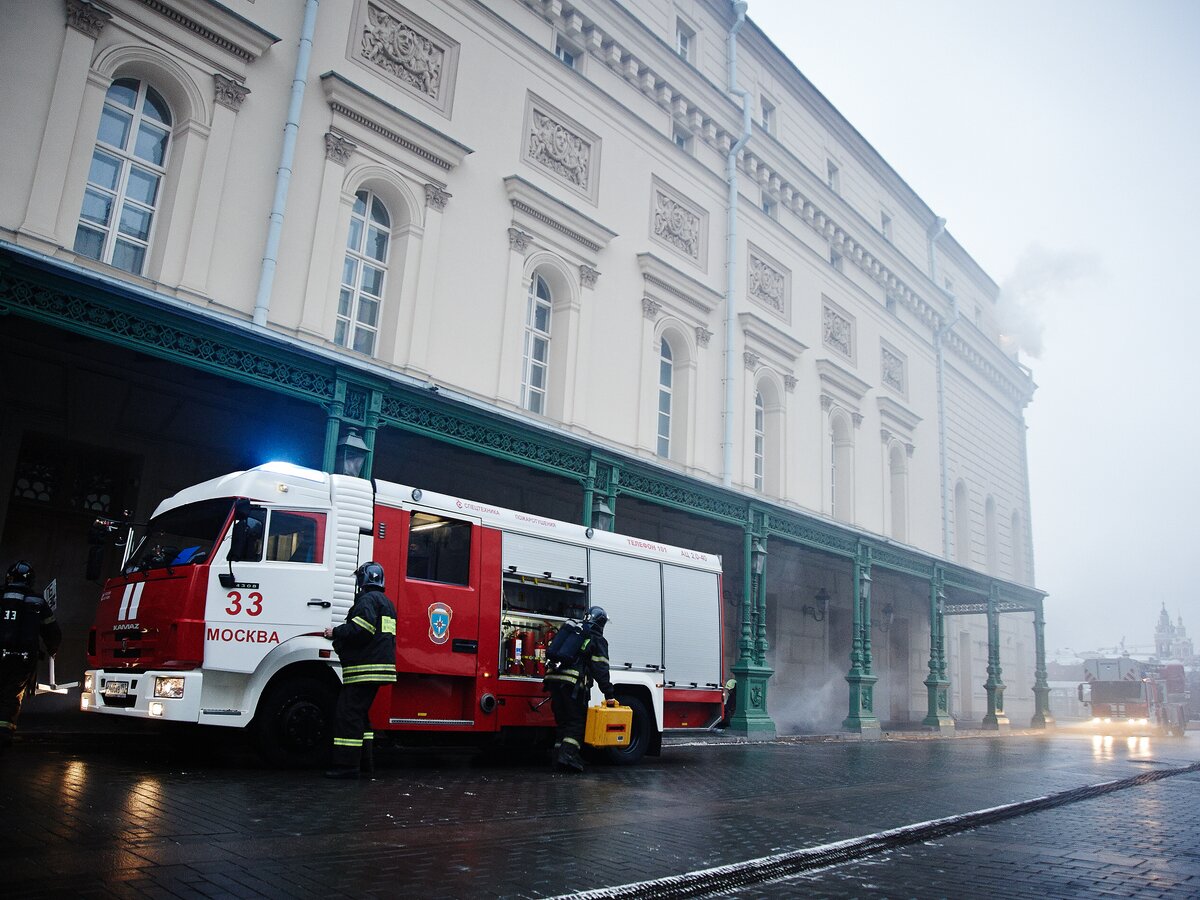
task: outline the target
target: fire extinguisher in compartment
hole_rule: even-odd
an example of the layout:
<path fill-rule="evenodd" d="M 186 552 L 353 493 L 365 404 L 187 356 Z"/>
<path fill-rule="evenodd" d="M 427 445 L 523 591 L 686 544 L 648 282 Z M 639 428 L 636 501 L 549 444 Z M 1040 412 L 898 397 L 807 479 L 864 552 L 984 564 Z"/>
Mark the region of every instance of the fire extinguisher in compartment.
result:
<path fill-rule="evenodd" d="M 510 637 L 507 656 L 509 663 L 509 674 L 514 675 L 522 674 L 522 659 L 523 643 L 521 633 L 514 631 Z"/>
<path fill-rule="evenodd" d="M 546 675 L 546 651 L 547 641 L 543 638 L 539 636 L 534 648 L 535 668 L 535 674 L 540 677 Z"/>

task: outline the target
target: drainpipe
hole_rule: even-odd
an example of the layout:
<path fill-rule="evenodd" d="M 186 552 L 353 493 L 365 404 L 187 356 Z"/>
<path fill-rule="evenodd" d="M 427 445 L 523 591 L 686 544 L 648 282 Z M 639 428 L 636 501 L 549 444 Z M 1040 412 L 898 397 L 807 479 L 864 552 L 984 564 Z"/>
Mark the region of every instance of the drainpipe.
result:
<path fill-rule="evenodd" d="M 936 363 L 937 403 L 941 506 L 943 541 L 943 557 L 949 560 L 951 555 L 949 521 L 949 503 L 945 413 L 944 360 L 944 338 L 954 328 L 960 317 L 957 301 L 953 294 L 947 294 L 951 305 L 951 317 L 934 330 L 934 344 Z M 929 260 L 930 278 L 937 290 L 942 290 L 937 281 L 937 241 L 945 230 L 946 220 L 938 216 L 929 232 Z"/>
<path fill-rule="evenodd" d="M 749 92 L 738 87 L 736 61 L 737 35 L 745 21 L 748 4 L 742 0 L 732 3 L 736 18 L 728 34 L 728 92 L 741 97 L 743 117 L 742 133 L 728 153 L 726 163 L 726 179 L 728 188 L 726 265 L 727 275 L 726 296 L 724 404 L 723 415 L 722 482 L 727 488 L 732 485 L 734 414 L 736 394 L 736 362 L 735 355 L 736 321 L 735 296 L 738 185 L 737 156 L 751 136 L 752 124 Z"/>
<path fill-rule="evenodd" d="M 301 34 L 277 177 L 275 192 L 253 316 L 254 325 L 266 326 L 282 227 L 294 157 L 303 97 L 307 78 L 319 0 L 307 0 Z"/>

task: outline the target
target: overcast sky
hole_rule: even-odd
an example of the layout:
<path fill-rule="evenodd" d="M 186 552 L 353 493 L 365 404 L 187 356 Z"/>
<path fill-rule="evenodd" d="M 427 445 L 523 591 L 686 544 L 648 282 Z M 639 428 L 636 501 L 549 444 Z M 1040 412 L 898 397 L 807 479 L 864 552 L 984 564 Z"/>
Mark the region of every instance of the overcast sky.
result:
<path fill-rule="evenodd" d="M 1015 302 L 1012 329 L 1021 333 L 1038 390 L 1027 412 L 1036 584 L 1047 592 L 1047 652 L 1069 647 L 1081 652 L 1125 644 L 1132 653 L 1152 652 L 1156 619 L 1163 602 L 1200 645 L 1200 591 L 1197 587 L 1200 429 L 1200 276 L 1200 84 L 1200 2 L 1185 0 L 749 0 L 749 16 L 936 212 L 948 220 L 948 229 Z"/>

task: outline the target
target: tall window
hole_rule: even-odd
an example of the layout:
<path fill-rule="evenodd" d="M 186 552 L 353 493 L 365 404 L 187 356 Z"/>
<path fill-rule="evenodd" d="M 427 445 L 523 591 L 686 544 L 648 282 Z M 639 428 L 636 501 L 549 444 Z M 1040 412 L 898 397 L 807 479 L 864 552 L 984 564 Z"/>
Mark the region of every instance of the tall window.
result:
<path fill-rule="evenodd" d="M 842 411 L 831 416 L 830 431 L 831 461 L 830 474 L 831 514 L 840 521 L 849 522 L 853 521 L 853 485 L 854 481 L 853 462 L 853 438 L 851 426 L 848 418 Z"/>
<path fill-rule="evenodd" d="M 891 512 L 891 537 L 901 541 L 907 540 L 907 455 L 903 447 L 893 444 L 889 450 L 890 500 Z"/>
<path fill-rule="evenodd" d="M 766 423 L 765 409 L 762 392 L 756 390 L 755 397 L 754 430 L 754 489 L 761 492 L 764 487 L 764 471 L 766 434 L 765 429 Z"/>
<path fill-rule="evenodd" d="M 893 236 L 892 221 L 891 217 L 885 212 L 881 212 L 881 232 L 886 241 L 892 241 Z"/>
<path fill-rule="evenodd" d="M 161 96 L 144 82 L 122 77 L 114 81 L 107 91 L 74 244 L 75 252 L 134 274 L 141 274 L 144 268 L 167 159 L 171 122 L 170 110 Z"/>
<path fill-rule="evenodd" d="M 679 56 L 685 60 L 691 61 L 695 33 L 681 21 L 677 21 L 676 34 L 676 49 Z"/>
<path fill-rule="evenodd" d="M 545 414 L 551 332 L 552 298 L 549 286 L 542 276 L 535 273 L 530 284 L 528 299 L 523 351 L 523 365 L 521 401 L 523 407 L 538 414 Z"/>
<path fill-rule="evenodd" d="M 360 190 L 355 195 L 344 261 L 334 339 L 336 343 L 368 355 L 374 355 L 377 340 L 390 240 L 390 218 L 384 204 L 370 191 Z"/>
<path fill-rule="evenodd" d="M 964 481 L 960 480 L 956 484 L 954 493 L 955 537 L 955 558 L 958 563 L 965 565 L 969 563 L 970 557 L 969 541 L 970 537 L 970 527 L 967 489 Z"/>
<path fill-rule="evenodd" d="M 657 428 L 657 454 L 661 457 L 670 458 L 671 444 L 671 428 L 674 374 L 673 356 L 669 342 L 665 338 L 660 341 L 660 375 L 659 380 Z"/>
<path fill-rule="evenodd" d="M 831 160 L 827 160 L 827 181 L 828 187 L 836 193 L 840 193 L 840 168 Z"/>

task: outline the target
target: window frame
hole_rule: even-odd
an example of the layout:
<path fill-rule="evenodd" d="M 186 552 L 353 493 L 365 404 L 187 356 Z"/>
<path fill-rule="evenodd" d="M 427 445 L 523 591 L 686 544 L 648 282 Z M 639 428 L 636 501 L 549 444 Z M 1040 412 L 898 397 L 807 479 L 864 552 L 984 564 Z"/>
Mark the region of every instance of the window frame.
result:
<path fill-rule="evenodd" d="M 334 328 L 333 342 L 339 346 L 372 357 L 376 356 L 381 329 L 389 274 L 389 266 L 394 234 L 394 215 L 382 198 L 373 189 L 362 187 L 355 191 L 342 261 L 342 276 L 339 282 Z M 368 253 L 366 248 L 371 230 L 382 231 L 386 244 L 383 260 Z M 364 292 L 363 283 L 366 267 L 380 271 L 377 295 Z M 360 317 L 364 299 L 375 304 L 374 323 L 364 323 Z M 374 218 L 376 205 L 382 209 L 387 218 L 386 225 L 381 226 Z M 370 334 L 370 348 L 365 350 L 359 346 L 359 332 Z M 345 277 L 349 262 L 354 264 L 354 284 L 348 284 Z M 363 196 L 364 214 L 358 213 L 357 206 Z M 356 225 L 358 229 L 358 241 L 354 240 Z M 349 295 L 343 311 L 343 299 L 347 297 L 347 291 Z"/>
<path fill-rule="evenodd" d="M 535 270 L 532 274 L 527 292 L 526 312 L 522 340 L 522 368 L 520 401 L 522 408 L 539 415 L 547 415 L 549 396 L 550 367 L 553 337 L 553 292 L 547 278 Z M 530 352 L 540 342 L 544 347 L 543 357 L 540 361 Z M 545 309 L 545 329 L 538 328 L 538 311 Z M 541 386 L 533 385 L 533 375 L 535 369 L 542 373 Z M 538 400 L 536 408 L 533 404 L 535 396 Z M 538 289 L 544 285 L 544 294 Z"/>
<path fill-rule="evenodd" d="M 673 411 L 675 379 L 675 368 L 674 353 L 667 338 L 664 336 L 659 338 L 659 352 L 658 356 L 659 370 L 656 415 L 656 455 L 665 459 L 671 459 Z M 669 377 L 664 382 L 664 372 L 669 373 Z"/>

